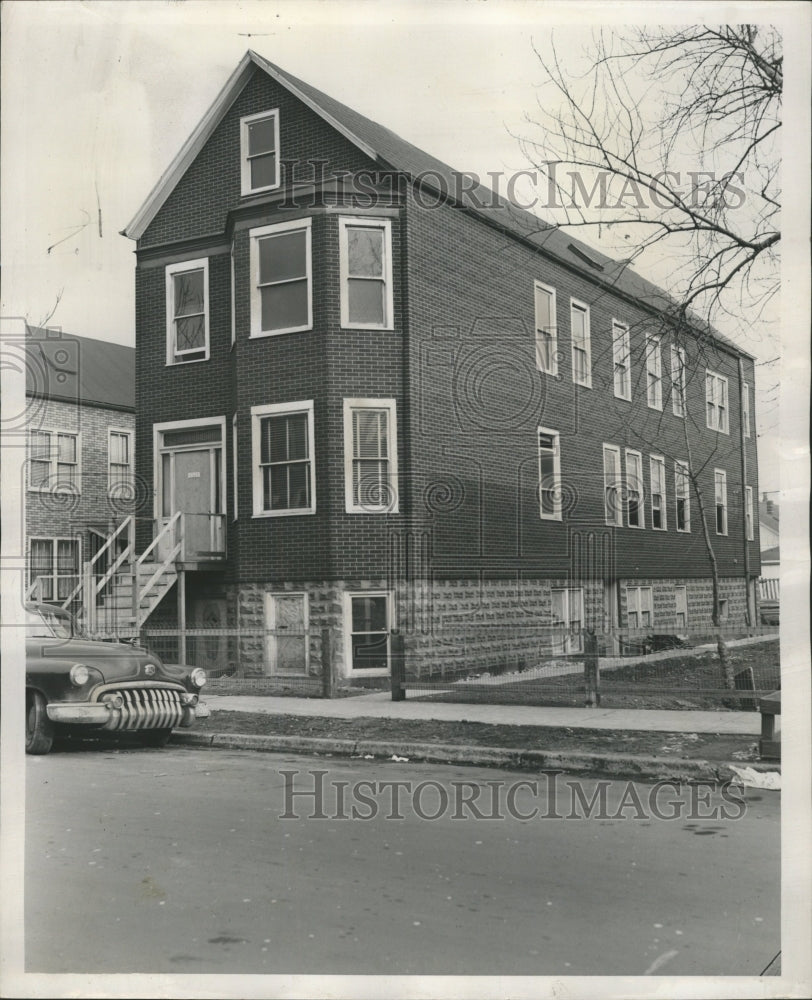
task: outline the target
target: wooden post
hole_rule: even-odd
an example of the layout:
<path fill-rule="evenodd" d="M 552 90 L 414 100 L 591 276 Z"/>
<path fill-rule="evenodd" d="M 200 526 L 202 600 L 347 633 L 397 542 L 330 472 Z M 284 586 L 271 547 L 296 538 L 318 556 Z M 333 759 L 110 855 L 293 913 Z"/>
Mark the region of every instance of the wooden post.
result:
<path fill-rule="evenodd" d="M 177 597 L 178 607 L 179 651 L 179 662 L 185 665 L 187 656 L 186 643 L 186 599 L 185 570 L 181 569 L 178 572 L 178 593 Z"/>
<path fill-rule="evenodd" d="M 406 694 L 404 685 L 405 681 L 405 661 L 404 638 L 398 630 L 392 630 L 390 637 L 391 683 L 392 701 L 398 701 L 405 700 Z"/>
<path fill-rule="evenodd" d="M 335 697 L 335 667 L 333 659 L 332 639 L 330 627 L 325 627 L 321 629 L 321 653 L 322 675 L 322 693 L 324 698 L 330 699 Z"/>
<path fill-rule="evenodd" d="M 95 633 L 97 628 L 96 613 L 95 590 L 93 584 L 93 580 L 90 561 L 83 562 L 83 602 L 85 614 L 85 627 L 90 634 Z"/>
<path fill-rule="evenodd" d="M 585 707 L 598 707 L 601 701 L 599 671 L 598 640 L 594 631 L 588 629 L 583 632 L 584 650 L 585 694 Z"/>

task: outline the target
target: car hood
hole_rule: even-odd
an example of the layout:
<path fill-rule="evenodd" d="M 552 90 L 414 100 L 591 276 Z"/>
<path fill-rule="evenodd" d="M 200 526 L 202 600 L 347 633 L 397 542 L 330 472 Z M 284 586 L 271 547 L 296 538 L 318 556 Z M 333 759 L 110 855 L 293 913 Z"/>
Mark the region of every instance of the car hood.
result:
<path fill-rule="evenodd" d="M 169 673 L 158 658 L 147 651 L 127 644 L 100 641 L 78 638 L 69 639 L 59 638 L 35 638 L 27 640 L 27 657 L 30 665 L 35 661 L 40 661 L 44 667 L 48 663 L 54 668 L 64 664 L 82 663 L 98 671 L 105 682 L 143 679 L 180 681 L 179 677 Z M 156 669 L 153 675 L 148 678 L 144 671 L 144 666 L 149 663 L 155 665 Z"/>

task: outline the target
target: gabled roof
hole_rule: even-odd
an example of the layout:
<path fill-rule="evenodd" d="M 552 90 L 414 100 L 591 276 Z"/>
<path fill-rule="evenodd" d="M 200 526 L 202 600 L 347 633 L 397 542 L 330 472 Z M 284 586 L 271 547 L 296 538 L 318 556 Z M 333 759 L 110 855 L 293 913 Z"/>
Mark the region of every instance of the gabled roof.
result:
<path fill-rule="evenodd" d="M 760 558 L 762 563 L 780 563 L 780 546 L 775 546 L 760 552 Z"/>
<path fill-rule="evenodd" d="M 27 326 L 26 394 L 39 398 L 130 411 L 135 409 L 135 349 L 112 343 L 41 328 Z"/>
<path fill-rule="evenodd" d="M 478 184 L 455 198 L 459 187 L 457 171 L 387 129 L 283 70 L 253 51 L 248 50 L 216 99 L 122 234 L 139 240 L 187 169 L 221 121 L 257 66 L 343 135 L 383 169 L 393 170 L 409 176 L 434 178 L 435 182 L 425 181 L 429 187 L 438 187 L 473 213 L 510 234 L 525 240 L 562 262 L 583 272 L 584 263 L 590 268 L 589 278 L 595 283 L 632 298 L 659 312 L 673 311 L 676 303 L 667 293 L 632 270 L 627 261 L 614 260 L 503 198 L 489 188 Z M 694 326 L 737 354 L 753 357 L 718 331 L 710 330 L 698 317 L 690 317 Z"/>

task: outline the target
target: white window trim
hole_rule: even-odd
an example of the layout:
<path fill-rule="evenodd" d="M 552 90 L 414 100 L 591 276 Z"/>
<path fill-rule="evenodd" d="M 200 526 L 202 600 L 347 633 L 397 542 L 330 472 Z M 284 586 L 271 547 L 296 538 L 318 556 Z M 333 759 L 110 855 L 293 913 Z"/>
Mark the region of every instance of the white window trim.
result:
<path fill-rule="evenodd" d="M 613 388 L 615 398 L 631 401 L 632 397 L 631 390 L 632 383 L 631 368 L 630 332 L 628 325 L 612 318 L 612 352 L 613 374 Z M 618 391 L 618 383 L 616 366 L 622 351 L 625 358 L 626 372 L 626 394 Z"/>
<path fill-rule="evenodd" d="M 604 443 L 602 449 L 603 502 L 605 518 L 605 522 L 608 526 L 623 527 L 623 505 L 622 501 L 623 479 L 621 450 L 619 446 Z M 606 452 L 612 452 L 616 457 L 617 478 L 614 484 L 608 484 L 606 477 Z M 616 508 L 614 514 L 614 520 L 610 520 L 606 497 L 606 492 L 610 485 L 614 485 L 616 500 Z"/>
<path fill-rule="evenodd" d="M 753 488 L 750 486 L 745 486 L 745 512 L 746 536 L 748 541 L 754 541 L 753 501 Z"/>
<path fill-rule="evenodd" d="M 645 529 L 645 495 L 642 453 L 636 450 L 625 448 L 625 495 L 626 521 L 628 528 Z M 639 473 L 636 492 L 639 491 L 639 498 L 638 509 L 640 517 L 640 524 L 636 525 L 631 524 L 629 513 L 629 505 L 631 476 L 629 466 L 630 458 L 636 461 Z"/>
<path fill-rule="evenodd" d="M 389 676 L 391 671 L 391 633 L 396 627 L 394 592 L 386 590 L 362 590 L 360 591 L 345 591 L 343 595 L 343 615 L 345 676 L 367 676 L 371 677 L 382 676 Z M 388 637 L 387 656 L 387 668 L 367 669 L 354 671 L 352 665 L 352 599 L 357 597 L 384 597 L 387 601 L 387 633 Z"/>
<path fill-rule="evenodd" d="M 250 296 L 251 328 L 249 339 L 255 339 L 311 330 L 313 326 L 313 310 L 311 217 L 306 217 L 286 222 L 263 226 L 249 230 L 250 248 L 250 269 L 251 279 Z M 259 284 L 259 263 L 258 240 L 264 237 L 272 237 L 285 232 L 304 230 L 306 239 L 305 249 L 308 310 L 307 322 L 301 325 L 265 331 L 261 329 L 262 314 L 261 309 L 261 294 Z"/>
<path fill-rule="evenodd" d="M 653 588 L 649 586 L 626 586 L 626 616 L 627 628 L 641 631 L 653 628 L 655 624 L 654 617 Z M 638 622 L 636 626 L 629 625 L 629 619 L 630 612 L 636 613 L 638 617 Z M 647 625 L 643 625 L 642 616 L 645 611 L 649 611 L 650 619 Z M 648 596 L 644 608 L 643 594 Z"/>
<path fill-rule="evenodd" d="M 252 450 L 253 518 L 262 518 L 312 515 L 316 513 L 316 482 L 314 432 L 314 404 L 312 400 L 306 400 L 255 406 L 251 408 L 251 444 Z M 260 421 L 263 417 L 306 412 L 308 419 L 308 451 L 310 467 L 310 506 L 302 508 L 268 511 L 263 509 L 263 483 L 260 469 L 261 447 Z"/>
<path fill-rule="evenodd" d="M 53 572 L 49 577 L 53 584 L 53 596 L 49 599 L 49 603 L 56 603 L 65 599 L 57 597 L 57 551 L 59 542 L 71 542 L 77 545 L 77 572 L 69 576 L 75 576 L 77 583 L 81 582 L 83 569 L 82 554 L 82 536 L 78 534 L 73 536 L 29 536 L 26 557 L 27 579 L 27 587 L 31 586 L 37 578 L 33 574 L 32 546 L 34 542 L 49 542 L 52 546 L 52 560 Z"/>
<path fill-rule="evenodd" d="M 544 427 L 537 427 L 537 439 L 539 468 L 539 509 L 541 519 L 557 521 L 562 521 L 562 500 L 560 454 L 560 432 Z M 541 433 L 554 437 L 554 443 L 552 451 L 553 457 L 553 472 L 554 484 L 552 488 L 554 493 L 554 513 L 544 513 L 541 495 L 542 490 L 541 467 L 541 457 L 542 449 L 538 441 L 538 437 Z M 544 449 L 546 453 L 550 449 Z"/>
<path fill-rule="evenodd" d="M 657 334 L 646 334 L 645 342 L 646 350 L 646 395 L 648 408 L 661 412 L 663 408 L 662 348 L 661 337 Z M 656 377 L 656 391 L 652 402 L 649 381 L 652 375 Z"/>
<path fill-rule="evenodd" d="M 153 424 L 153 482 L 154 486 L 153 517 L 157 520 L 161 519 L 162 492 L 161 473 L 163 454 L 176 449 L 163 449 L 163 433 L 167 431 L 216 426 L 220 429 L 220 449 L 225 449 L 226 416 L 205 417 L 163 422 Z M 225 510 L 226 495 L 225 484 L 225 463 L 221 459 L 220 468 L 220 481 L 217 485 L 221 510 Z M 214 442 L 199 447 L 215 447 Z"/>
<path fill-rule="evenodd" d="M 209 360 L 210 354 L 209 278 L 209 258 L 200 258 L 167 265 L 165 269 L 166 299 L 166 366 L 186 365 Z M 181 272 L 203 269 L 204 313 L 204 331 L 205 339 L 203 348 L 175 352 L 174 282 L 172 277 Z M 176 360 L 187 353 L 195 353 L 202 349 L 205 356 L 187 361 Z"/>
<path fill-rule="evenodd" d="M 390 514 L 399 512 L 399 489 L 397 451 L 397 427 L 396 400 L 392 398 L 344 398 L 343 403 L 345 504 L 345 512 L 355 514 Z M 352 414 L 355 409 L 386 409 L 389 413 L 388 421 L 389 483 L 393 498 L 392 503 L 376 508 L 355 505 L 353 501 L 353 427 Z"/>
<path fill-rule="evenodd" d="M 686 360 L 685 349 L 671 344 L 672 410 L 673 415 L 681 418 L 685 418 L 686 400 L 686 387 L 685 382 Z"/>
<path fill-rule="evenodd" d="M 714 522 L 716 529 L 716 534 L 721 537 L 727 536 L 729 532 L 728 499 L 726 471 L 715 467 L 714 472 Z M 724 530 L 720 532 L 718 528 L 716 491 L 717 477 L 721 477 L 723 502 L 722 504 L 724 515 Z"/>
<path fill-rule="evenodd" d="M 241 195 L 245 196 L 277 189 L 280 185 L 280 163 L 281 159 L 279 117 L 279 109 L 273 109 L 240 118 L 241 190 Z M 248 138 L 249 132 L 248 127 L 251 123 L 268 118 L 274 119 L 275 169 L 275 180 L 273 184 L 255 188 L 251 188 L 251 175 L 248 155 L 249 149 Z"/>
<path fill-rule="evenodd" d="M 570 298 L 570 328 L 572 375 L 573 383 L 588 388 L 592 388 L 591 357 L 591 318 L 589 305 L 574 298 Z M 573 327 L 572 318 L 574 309 L 584 310 L 584 318 L 586 365 L 586 380 L 582 383 L 576 379 L 575 352 L 575 339 L 573 335 Z"/>
<path fill-rule="evenodd" d="M 574 653 L 583 651 L 583 631 L 585 627 L 585 617 L 586 611 L 585 606 L 584 591 L 583 587 L 553 587 L 551 591 L 551 612 L 554 616 L 555 595 L 560 594 L 565 595 L 565 605 L 566 619 L 563 623 L 563 627 L 567 630 L 560 647 L 558 651 L 562 653 Z M 579 594 L 581 628 L 579 632 L 570 632 L 573 620 L 571 601 L 571 594 Z"/>
<path fill-rule="evenodd" d="M 650 454 L 650 490 L 651 522 L 652 530 L 661 531 L 667 531 L 667 491 L 665 459 L 663 455 L 654 454 Z M 660 476 L 662 488 L 661 495 L 661 514 L 662 524 L 659 528 L 654 525 L 654 486 L 655 478 L 653 472 L 655 466 L 659 467 L 661 474 Z"/>
<path fill-rule="evenodd" d="M 265 651 L 267 655 L 267 665 L 277 667 L 279 631 L 276 620 L 276 605 L 274 599 L 278 597 L 303 597 L 302 605 L 303 613 L 303 633 L 291 633 L 302 638 L 305 657 L 304 672 L 305 676 L 309 675 L 310 669 L 310 593 L 302 590 L 296 591 L 283 590 L 266 592 L 264 596 L 264 604 L 263 608 L 266 633 Z M 290 676 L 290 674 L 274 670 L 272 675 L 279 677 Z"/>
<path fill-rule="evenodd" d="M 729 406 L 730 402 L 728 378 L 710 369 L 706 369 L 705 394 L 705 405 L 706 427 L 711 430 L 729 435 Z M 719 408 L 717 387 L 719 383 L 724 383 L 724 395 L 725 399 L 724 414 L 724 426 L 719 427 Z M 711 402 L 715 416 L 715 427 L 708 420 L 708 402 Z M 712 380 L 712 399 L 708 400 L 708 380 L 709 376 Z"/>
<path fill-rule="evenodd" d="M 134 450 L 134 430 L 131 428 L 127 428 L 115 426 L 109 426 L 107 437 L 107 484 L 108 494 L 114 485 L 111 480 L 111 443 L 113 434 L 126 435 L 129 440 L 128 452 L 129 456 L 128 468 L 130 478 L 134 476 L 135 461 Z"/>
<path fill-rule="evenodd" d="M 539 281 L 534 281 L 534 314 L 535 332 L 536 366 L 538 370 L 554 377 L 558 376 L 557 296 L 554 288 Z M 550 331 L 551 364 L 549 368 L 545 368 L 542 363 L 542 356 L 540 350 L 540 328 L 536 302 L 536 291 L 540 291 L 550 296 L 550 312 L 553 319 L 553 324 Z"/>
<path fill-rule="evenodd" d="M 27 458 L 27 491 L 43 494 L 52 494 L 58 488 L 54 486 L 39 487 L 30 485 L 31 456 L 30 451 L 30 434 L 35 433 L 49 434 L 49 480 L 57 481 L 58 457 L 58 448 L 55 448 L 55 437 L 59 435 L 70 436 L 76 438 L 75 493 L 79 496 L 82 492 L 82 436 L 80 431 L 74 431 L 50 427 L 31 427 L 26 438 Z"/>
<path fill-rule="evenodd" d="M 675 605 L 675 615 L 674 620 L 676 628 L 684 627 L 687 631 L 688 625 L 688 602 L 687 585 L 675 585 L 674 589 Z M 683 591 L 685 598 L 685 622 L 681 627 L 677 617 L 680 612 L 678 607 L 677 596 L 677 591 Z"/>
<path fill-rule="evenodd" d="M 679 460 L 675 460 L 674 465 L 674 487 L 675 509 L 675 527 L 677 532 L 682 533 L 691 533 L 691 484 L 689 474 L 689 467 L 687 461 Z M 679 499 L 684 499 L 685 503 L 686 521 L 686 527 L 682 528 L 679 527 L 679 520 L 677 512 L 677 503 Z M 685 484 L 685 496 L 681 497 L 678 487 L 679 478 L 681 473 Z"/>
<path fill-rule="evenodd" d="M 232 466 L 233 488 L 233 508 L 232 521 L 237 521 L 238 517 L 238 440 L 237 413 L 232 415 Z"/>
<path fill-rule="evenodd" d="M 341 329 L 375 330 L 394 331 L 393 261 L 391 220 L 356 215 L 356 216 L 339 216 L 340 309 L 340 321 Z M 347 228 L 380 228 L 384 234 L 384 278 L 386 287 L 384 323 L 380 324 L 376 323 L 351 323 L 349 319 L 349 301 L 347 288 L 348 274 L 348 245 Z"/>
<path fill-rule="evenodd" d="M 751 438 L 750 392 L 750 387 L 748 381 L 743 381 L 742 386 L 742 419 L 744 431 L 744 438 Z"/>

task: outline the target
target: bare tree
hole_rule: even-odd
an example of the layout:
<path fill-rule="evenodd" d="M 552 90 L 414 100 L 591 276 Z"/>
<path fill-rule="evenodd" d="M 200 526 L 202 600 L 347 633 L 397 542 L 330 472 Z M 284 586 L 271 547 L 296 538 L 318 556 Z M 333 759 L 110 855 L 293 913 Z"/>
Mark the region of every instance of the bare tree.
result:
<path fill-rule="evenodd" d="M 780 36 L 772 27 L 751 25 L 695 26 L 611 30 L 594 33 L 584 70 L 574 75 L 572 53 L 564 64 L 553 41 L 547 54 L 536 52 L 548 79 L 538 101 L 538 114 L 526 116 L 532 132 L 520 138 L 523 149 L 546 182 L 548 210 L 559 225 L 592 230 L 608 252 L 629 264 L 646 259 L 667 273 L 668 294 L 659 328 L 673 344 L 690 344 L 686 381 L 703 377 L 707 356 L 715 351 L 714 325 L 732 321 L 752 325 L 764 317 L 779 288 L 781 102 L 783 74 Z M 698 459 L 691 440 L 704 425 L 687 415 L 683 425 L 688 477 L 697 505 L 713 586 L 712 620 L 715 627 L 723 682 L 732 688 L 733 677 L 722 629 L 718 567 L 699 481 L 710 459 Z"/>

